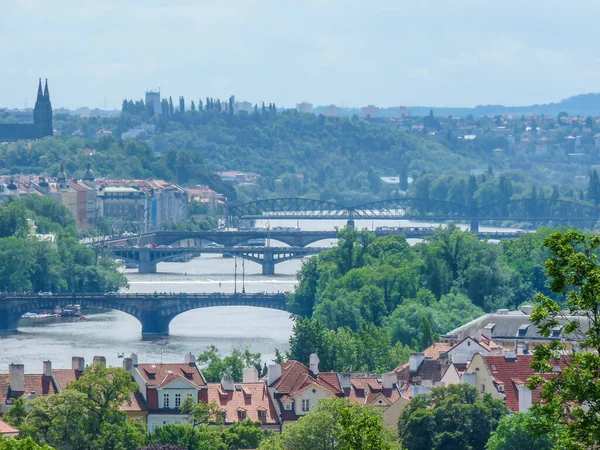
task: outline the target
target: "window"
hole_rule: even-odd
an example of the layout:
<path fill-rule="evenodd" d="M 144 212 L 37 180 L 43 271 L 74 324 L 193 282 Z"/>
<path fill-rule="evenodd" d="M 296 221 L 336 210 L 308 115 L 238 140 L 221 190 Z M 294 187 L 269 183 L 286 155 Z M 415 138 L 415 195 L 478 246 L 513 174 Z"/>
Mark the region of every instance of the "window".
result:
<path fill-rule="evenodd" d="M 181 394 L 177 393 L 176 395 L 175 393 L 175 407 L 178 408 L 181 406 Z"/>
<path fill-rule="evenodd" d="M 167 393 L 166 392 L 163 396 L 163 406 L 164 408 L 168 408 L 170 407 L 169 402 L 169 394 Z"/>
<path fill-rule="evenodd" d="M 265 421 L 267 417 L 266 416 L 266 410 L 258 410 L 258 419 L 261 421 Z"/>
<path fill-rule="evenodd" d="M 484 393 L 485 391 L 485 384 L 482 384 L 481 387 L 481 393 Z"/>
<path fill-rule="evenodd" d="M 310 403 L 309 399 L 303 399 L 302 402 L 302 411 L 304 412 L 308 412 L 310 408 Z"/>
<path fill-rule="evenodd" d="M 242 420 L 246 419 L 246 411 L 244 410 L 238 410 L 238 416 L 240 420 Z"/>
<path fill-rule="evenodd" d="M 189 392 L 186 396 L 187 397 L 191 397 L 189 398 L 193 397 L 191 393 L 190 395 Z"/>
<path fill-rule="evenodd" d="M 292 404 L 288 402 L 286 403 L 285 404 L 285 410 L 291 410 L 292 408 Z"/>

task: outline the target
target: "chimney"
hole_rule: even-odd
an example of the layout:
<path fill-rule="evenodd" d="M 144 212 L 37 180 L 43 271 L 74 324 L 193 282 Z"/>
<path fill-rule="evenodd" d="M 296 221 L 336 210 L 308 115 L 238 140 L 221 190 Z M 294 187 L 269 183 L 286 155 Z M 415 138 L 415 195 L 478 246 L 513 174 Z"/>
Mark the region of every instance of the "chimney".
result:
<path fill-rule="evenodd" d="M 397 378 L 396 374 L 394 372 L 390 372 L 388 373 L 384 373 L 382 376 L 382 388 L 385 389 L 392 389 Z"/>
<path fill-rule="evenodd" d="M 281 377 L 281 365 L 279 364 L 275 364 L 273 365 L 269 365 L 267 369 L 267 381 L 269 387 Z"/>
<path fill-rule="evenodd" d="M 234 389 L 234 381 L 232 376 L 230 375 L 226 375 L 222 377 L 221 382 L 222 389 L 225 391 L 233 391 Z"/>
<path fill-rule="evenodd" d="M 448 353 L 446 352 L 440 352 L 438 358 L 439 365 L 440 369 L 440 376 L 443 377 L 451 364 Z"/>
<path fill-rule="evenodd" d="M 93 365 L 101 364 L 105 366 L 106 368 L 106 358 L 102 356 L 94 356 L 93 359 Z"/>
<path fill-rule="evenodd" d="M 130 356 L 131 360 L 134 367 L 138 365 L 138 355 L 135 353 L 131 353 Z"/>
<path fill-rule="evenodd" d="M 320 361 L 317 354 L 316 353 L 312 353 L 309 358 L 309 368 L 310 370 L 315 376 L 319 374 L 319 370 L 318 366 Z"/>
<path fill-rule="evenodd" d="M 351 389 L 351 378 L 350 373 L 339 373 L 338 376 L 341 389 Z"/>
<path fill-rule="evenodd" d="M 132 372 L 133 370 L 133 363 L 131 358 L 124 358 L 123 361 L 123 368 L 129 372 Z"/>
<path fill-rule="evenodd" d="M 259 382 L 258 370 L 256 368 L 250 367 L 252 368 L 244 368 L 243 371 L 243 383 Z"/>
<path fill-rule="evenodd" d="M 25 392 L 25 381 L 24 364 L 12 364 L 12 362 L 9 366 L 9 386 L 12 392 Z"/>
<path fill-rule="evenodd" d="M 532 392 L 527 386 L 523 384 L 517 385 L 518 393 L 518 398 L 519 412 L 527 412 L 532 405 Z"/>
<path fill-rule="evenodd" d="M 424 354 L 422 353 L 411 353 L 409 359 L 409 367 L 410 373 L 414 373 L 418 372 L 418 370 L 424 359 Z"/>
<path fill-rule="evenodd" d="M 43 362 L 43 375 L 47 377 L 52 377 L 52 365 L 50 360 L 48 360 Z"/>
<path fill-rule="evenodd" d="M 85 367 L 85 362 L 83 357 L 72 357 L 72 370 L 77 371 L 84 371 Z"/>
<path fill-rule="evenodd" d="M 194 355 L 190 352 L 188 352 L 185 356 L 185 363 L 191 366 L 194 365 L 196 365 L 196 359 Z"/>

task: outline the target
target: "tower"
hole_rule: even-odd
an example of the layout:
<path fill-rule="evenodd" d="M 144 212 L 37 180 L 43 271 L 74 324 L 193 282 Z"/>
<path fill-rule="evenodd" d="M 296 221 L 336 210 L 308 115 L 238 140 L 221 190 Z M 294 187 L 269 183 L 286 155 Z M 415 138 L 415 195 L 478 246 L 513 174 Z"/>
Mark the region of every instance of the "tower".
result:
<path fill-rule="evenodd" d="M 57 175 L 57 186 L 60 191 L 67 189 L 67 176 L 64 168 L 64 164 L 62 163 L 61 162 L 59 172 Z"/>
<path fill-rule="evenodd" d="M 38 137 L 53 136 L 53 124 L 52 109 L 49 92 L 47 79 L 46 78 L 44 91 L 42 88 L 41 77 L 39 81 L 37 97 L 34 109 L 34 122 L 37 131 Z"/>

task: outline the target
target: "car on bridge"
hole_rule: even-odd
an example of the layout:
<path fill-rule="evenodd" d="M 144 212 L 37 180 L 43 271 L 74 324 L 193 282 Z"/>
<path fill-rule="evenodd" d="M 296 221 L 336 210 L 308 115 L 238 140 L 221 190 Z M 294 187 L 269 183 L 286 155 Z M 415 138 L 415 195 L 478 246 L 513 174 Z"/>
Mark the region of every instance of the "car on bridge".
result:
<path fill-rule="evenodd" d="M 43 292 L 41 291 L 37 294 L 40 296 L 51 296 L 54 294 L 51 292 Z"/>

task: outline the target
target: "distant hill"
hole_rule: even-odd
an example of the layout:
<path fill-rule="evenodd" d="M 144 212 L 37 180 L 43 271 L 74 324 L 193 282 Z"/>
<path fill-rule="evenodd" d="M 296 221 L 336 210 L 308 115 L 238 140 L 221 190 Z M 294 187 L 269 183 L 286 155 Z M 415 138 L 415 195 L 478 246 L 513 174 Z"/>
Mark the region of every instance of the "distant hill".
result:
<path fill-rule="evenodd" d="M 422 106 L 408 107 L 412 116 L 423 116 L 429 114 L 429 110 L 433 110 L 436 116 L 466 116 L 470 114 L 476 117 L 490 116 L 511 114 L 529 116 L 533 114 L 540 114 L 556 116 L 563 111 L 569 113 L 570 115 L 591 116 L 595 117 L 600 116 L 600 93 L 589 93 L 574 96 L 564 99 L 557 103 L 539 104 L 524 106 L 484 105 L 479 105 L 473 108 L 457 107 L 438 107 Z M 361 112 L 361 108 L 341 108 L 341 116 L 351 116 L 355 114 L 360 116 Z M 379 111 L 381 117 L 394 117 L 394 112 L 395 108 L 381 108 Z M 319 114 L 323 112 L 324 107 L 316 107 L 314 113 Z"/>

